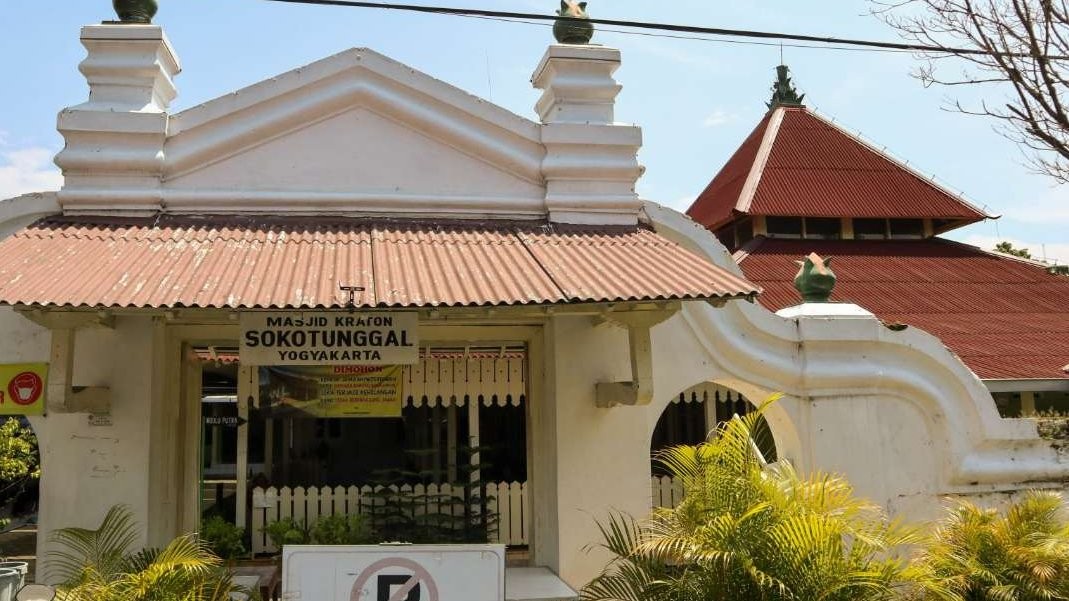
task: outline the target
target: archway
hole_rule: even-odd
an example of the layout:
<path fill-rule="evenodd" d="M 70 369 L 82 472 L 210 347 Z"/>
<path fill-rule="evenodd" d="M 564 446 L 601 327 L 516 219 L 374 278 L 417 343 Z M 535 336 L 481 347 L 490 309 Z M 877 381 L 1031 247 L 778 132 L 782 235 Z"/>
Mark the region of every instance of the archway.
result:
<path fill-rule="evenodd" d="M 650 447 L 651 463 L 651 484 L 654 507 L 674 507 L 682 498 L 682 488 L 656 457 L 662 451 L 678 445 L 695 445 L 704 441 L 728 420 L 755 412 L 762 401 L 755 402 L 739 391 L 714 382 L 704 382 L 684 390 L 670 400 L 660 415 L 651 437 Z M 767 462 L 772 463 L 778 460 L 776 437 L 766 416 L 761 416 L 753 435 L 758 449 Z"/>
<path fill-rule="evenodd" d="M 37 556 L 37 518 L 41 464 L 37 435 L 29 419 L 22 416 L 0 416 L 0 533 L 0 547 L 7 562 L 25 562 L 28 579 L 33 577 Z M 14 567 L 5 563 L 5 567 Z"/>

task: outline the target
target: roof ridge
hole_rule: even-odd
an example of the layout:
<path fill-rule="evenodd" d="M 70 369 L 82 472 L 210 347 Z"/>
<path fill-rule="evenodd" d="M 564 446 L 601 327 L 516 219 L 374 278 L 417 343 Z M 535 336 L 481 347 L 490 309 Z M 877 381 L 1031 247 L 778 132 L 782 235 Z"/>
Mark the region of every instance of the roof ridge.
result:
<path fill-rule="evenodd" d="M 770 155 L 784 118 L 786 108 L 782 106 L 775 106 L 770 111 L 770 117 L 754 160 L 751 164 L 745 181 L 735 204 L 735 210 L 743 213 L 748 212 L 751 207 Z"/>

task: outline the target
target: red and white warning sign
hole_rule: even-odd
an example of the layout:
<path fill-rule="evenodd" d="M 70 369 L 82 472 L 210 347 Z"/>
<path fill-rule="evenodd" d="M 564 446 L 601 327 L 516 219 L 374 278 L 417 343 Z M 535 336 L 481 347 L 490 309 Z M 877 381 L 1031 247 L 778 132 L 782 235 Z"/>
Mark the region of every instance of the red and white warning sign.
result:
<path fill-rule="evenodd" d="M 0 415 L 43 415 L 45 408 L 45 385 L 48 368 L 48 364 L 17 364 L 13 365 L 0 365 Z"/>
<path fill-rule="evenodd" d="M 505 549 L 503 545 L 467 545 L 407 546 L 288 546 L 283 549 L 283 598 L 339 601 L 504 601 Z"/>

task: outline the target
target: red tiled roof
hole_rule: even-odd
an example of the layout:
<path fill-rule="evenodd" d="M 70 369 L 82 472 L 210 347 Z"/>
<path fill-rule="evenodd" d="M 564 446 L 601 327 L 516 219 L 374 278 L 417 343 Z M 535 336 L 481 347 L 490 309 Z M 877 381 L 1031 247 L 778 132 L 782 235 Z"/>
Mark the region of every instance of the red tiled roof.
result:
<path fill-rule="evenodd" d="M 928 180 L 849 133 L 803 107 L 778 107 L 770 111 L 690 208 L 687 215 L 713 230 L 726 223 L 739 213 L 767 216 L 884 218 L 926 218 L 971 222 L 986 219 L 988 215 Z"/>
<path fill-rule="evenodd" d="M 645 228 L 575 227 L 526 222 L 442 223 L 335 218 L 170 217 L 122 221 L 88 218 L 45 218 L 0 243 L 0 303 L 54 306 L 129 307 L 316 308 L 344 306 L 348 295 L 338 285 L 365 287 L 355 298 L 360 307 L 477 306 L 720 298 L 755 295 L 758 288 Z"/>
<path fill-rule="evenodd" d="M 892 241 L 831 241 L 759 239 L 744 252 L 736 253 L 745 276 L 765 289 L 759 301 L 773 312 L 801 301 L 792 284 L 798 268 L 794 261 L 813 251 L 832 260 L 831 267 L 839 278 L 832 300 L 857 303 L 888 323 L 903 323 L 934 333 L 982 379 L 1046 379 L 1069 378 L 1062 368 L 1069 359 L 1069 277 L 1051 274 L 1035 264 L 991 254 L 975 248 L 937 238 L 926 240 Z"/>

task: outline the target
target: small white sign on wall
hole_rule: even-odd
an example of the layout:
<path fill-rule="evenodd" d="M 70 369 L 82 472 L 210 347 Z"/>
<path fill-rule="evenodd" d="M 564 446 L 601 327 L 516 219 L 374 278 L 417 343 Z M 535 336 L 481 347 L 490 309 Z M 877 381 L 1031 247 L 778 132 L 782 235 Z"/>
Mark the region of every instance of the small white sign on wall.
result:
<path fill-rule="evenodd" d="M 283 550 L 282 599 L 293 599 L 323 601 L 505 601 L 505 545 L 431 545 L 427 546 L 383 545 L 379 546 L 286 546 Z"/>
<path fill-rule="evenodd" d="M 240 360 L 243 365 L 258 366 L 297 365 L 399 365 L 417 363 L 419 351 L 418 328 L 418 314 L 414 312 L 246 312 L 241 314 Z"/>

